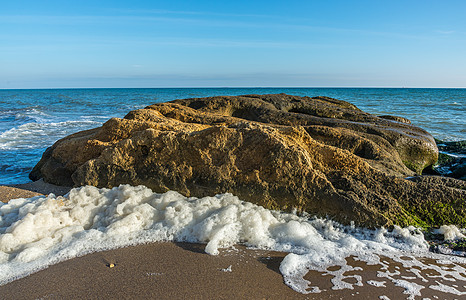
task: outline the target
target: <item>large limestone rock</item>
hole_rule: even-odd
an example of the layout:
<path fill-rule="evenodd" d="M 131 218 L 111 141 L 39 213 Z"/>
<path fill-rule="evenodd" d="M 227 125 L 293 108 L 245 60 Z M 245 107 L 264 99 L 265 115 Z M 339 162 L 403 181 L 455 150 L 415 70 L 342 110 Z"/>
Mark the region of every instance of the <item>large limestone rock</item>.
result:
<path fill-rule="evenodd" d="M 456 214 L 463 213 L 459 199 L 466 199 L 466 192 L 455 183 L 419 180 L 411 181 L 403 179 L 420 172 L 437 161 L 438 151 L 432 136 L 425 131 L 409 124 L 407 119 L 387 116 L 378 117 L 361 111 L 350 103 L 325 97 L 308 98 L 280 94 L 276 95 L 256 95 L 187 99 L 152 105 L 129 113 L 124 119 L 110 119 L 102 127 L 77 133 L 60 140 L 47 150 L 30 175 L 33 180 L 41 178 L 50 183 L 68 186 L 94 185 L 100 187 L 112 187 L 120 184 L 145 185 L 157 192 L 176 190 L 187 196 L 203 196 L 230 192 L 245 200 L 276 209 L 297 209 L 321 216 L 328 216 L 344 223 L 352 221 L 362 225 L 418 224 L 430 225 L 441 220 L 439 216 L 417 214 L 414 208 L 420 205 L 435 206 L 439 200 Z"/>

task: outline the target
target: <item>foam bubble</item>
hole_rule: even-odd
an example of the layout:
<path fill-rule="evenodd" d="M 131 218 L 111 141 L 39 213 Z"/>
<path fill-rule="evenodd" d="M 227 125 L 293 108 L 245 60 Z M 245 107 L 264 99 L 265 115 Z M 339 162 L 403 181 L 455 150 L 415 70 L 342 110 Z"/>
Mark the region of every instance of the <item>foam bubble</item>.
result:
<path fill-rule="evenodd" d="M 378 281 L 374 280 L 370 280 L 366 282 L 369 283 L 367 284 L 377 287 L 386 287 L 385 285 L 386 281 Z"/>
<path fill-rule="evenodd" d="M 444 235 L 444 240 L 451 240 L 462 239 L 466 238 L 466 237 L 460 229 L 453 225 L 443 225 L 438 229 L 434 230 L 435 233 Z"/>
<path fill-rule="evenodd" d="M 64 197 L 49 196 L 26 199 L 16 199 L 0 205 L 0 284 L 4 284 L 61 261 L 92 252 L 148 242 L 163 241 L 177 241 L 206 243 L 205 252 L 214 255 L 218 254 L 220 248 L 227 248 L 239 243 L 256 248 L 290 252 L 281 263 L 280 268 L 286 284 L 300 293 L 318 293 L 323 290 L 303 277 L 311 270 L 331 276 L 334 290 L 343 289 L 352 289 L 365 283 L 375 286 L 384 286 L 387 280 L 405 288 L 405 292 L 412 298 L 425 288 L 444 291 L 454 294 L 461 293 L 453 284 L 465 280 L 466 269 L 457 263 L 465 263 L 466 259 L 448 256 L 444 266 L 445 257 L 428 252 L 428 246 L 422 233 L 413 227 L 404 228 L 396 227 L 391 231 L 384 228 L 373 230 L 341 225 L 330 220 L 273 211 L 241 200 L 230 194 L 225 194 L 201 198 L 187 198 L 174 191 L 158 194 L 143 186 L 134 187 L 124 185 L 111 189 L 98 189 L 90 186 L 73 189 Z M 385 281 L 364 281 L 361 268 L 347 263 L 350 257 L 356 261 L 382 266 L 377 275 Z M 428 287 L 413 282 L 415 278 L 427 283 L 426 269 L 432 270 L 443 283 Z M 388 263 L 380 257 L 387 257 L 402 265 L 408 274 L 403 274 L 397 269 L 390 269 Z M 437 260 L 437 264 L 429 264 L 422 261 L 425 257 Z M 456 230 L 452 227 L 448 227 L 451 232 Z M 453 277 L 452 286 L 448 283 Z"/>
<path fill-rule="evenodd" d="M 450 293 L 456 295 L 466 295 L 466 292 L 462 292 L 458 291 L 455 287 L 446 285 L 437 281 L 437 285 L 433 285 L 429 286 L 429 288 L 446 293 Z"/>
<path fill-rule="evenodd" d="M 405 290 L 404 294 L 408 294 L 409 295 L 408 299 L 410 299 L 414 300 L 416 295 L 417 296 L 421 296 L 421 292 L 420 291 L 425 288 L 424 286 L 416 283 L 405 280 L 399 279 L 395 279 L 397 280 L 394 280 L 395 285 L 398 286 L 405 288 Z"/>

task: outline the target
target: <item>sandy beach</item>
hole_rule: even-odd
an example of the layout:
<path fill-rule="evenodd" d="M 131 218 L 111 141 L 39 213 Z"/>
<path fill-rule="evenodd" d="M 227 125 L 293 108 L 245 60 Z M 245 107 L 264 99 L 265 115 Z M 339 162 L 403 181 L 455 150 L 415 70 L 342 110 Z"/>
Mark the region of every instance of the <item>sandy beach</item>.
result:
<path fill-rule="evenodd" d="M 362 286 L 353 285 L 353 289 L 333 290 L 332 276 L 326 275 L 316 272 L 310 272 L 304 277 L 320 289 L 320 293 L 304 295 L 296 292 L 286 285 L 279 270 L 280 263 L 288 253 L 282 252 L 249 249 L 240 245 L 225 249 L 221 249 L 219 255 L 209 255 L 204 252 L 205 245 L 185 243 L 158 242 L 93 253 L 56 264 L 24 278 L 0 286 L 1 299 L 177 299 L 361 299 L 408 299 L 409 295 L 402 286 L 396 286 L 393 281 L 378 277 L 381 265 L 368 265 L 350 258 L 347 263 L 357 269 L 344 273 L 355 277 L 346 279 L 347 283 L 355 284 L 357 275 L 361 278 Z M 440 283 L 450 284 L 443 279 L 435 277 L 436 270 L 422 270 L 424 281 L 413 275 L 413 269 L 405 269 L 401 264 L 387 258 L 381 259 L 390 265 L 390 271 L 402 282 L 406 280 L 420 286 L 426 287 Z M 412 299 L 460 299 L 461 296 L 421 287 L 420 296 Z M 2 200 L 29 195 L 30 191 L 7 187 L 1 187 L 0 194 Z M 466 282 L 466 273 L 465 280 L 454 285 L 463 292 Z M 40 182 L 27 186 L 31 189 L 45 184 Z M 452 267 L 445 264 L 444 268 Z"/>
<path fill-rule="evenodd" d="M 0 186 L 0 201 L 5 203 L 9 201 L 10 199 L 21 198 L 28 198 L 44 194 L 40 193 L 18 188 L 6 186 Z"/>
<path fill-rule="evenodd" d="M 23 184 L 19 184 L 8 186 L 0 186 L 0 201 L 7 202 L 11 199 L 20 198 L 28 198 L 41 195 L 47 195 L 52 193 L 58 196 L 64 195 L 70 191 L 71 187 L 63 187 L 50 184 L 46 183 L 42 180 L 36 181 Z"/>
<path fill-rule="evenodd" d="M 353 290 L 332 290 L 331 278 L 325 277 L 318 273 L 308 274 L 307 279 L 324 289 L 323 293 L 303 295 L 294 291 L 283 283 L 283 279 L 279 271 L 279 265 L 286 253 L 246 249 L 241 246 L 223 250 L 217 257 L 203 253 L 204 245 L 184 243 L 155 243 L 95 253 L 63 262 L 31 275 L 0 287 L 1 299 L 188 299 L 354 299 L 388 299 L 381 296 L 391 299 L 407 299 L 404 289 L 387 282 L 386 287 L 377 287 L 366 284 Z M 365 279 L 377 280 L 376 268 L 365 266 L 363 271 Z M 437 299 L 456 299 L 451 294 L 439 293 L 422 293 L 423 297 L 439 297 Z"/>
<path fill-rule="evenodd" d="M 321 293 L 304 295 L 296 292 L 284 284 L 282 276 L 279 271 L 279 265 L 286 253 L 246 249 L 242 246 L 222 250 L 218 257 L 203 253 L 204 245 L 196 244 L 167 242 L 142 245 L 94 253 L 57 264 L 31 275 L 0 287 L 1 299 L 219 299 L 408 299 L 404 289 L 387 281 L 384 287 L 378 287 L 365 283 L 370 280 L 381 280 L 377 275 L 377 267 L 365 265 L 360 273 L 366 281 L 362 287 L 357 287 L 353 290 L 332 290 L 331 278 L 318 273 L 309 273 L 305 278 L 323 289 Z M 422 293 L 422 298 L 439 299 L 461 299 L 457 296 L 425 289 Z M 400 266 L 393 262 L 393 271 Z"/>

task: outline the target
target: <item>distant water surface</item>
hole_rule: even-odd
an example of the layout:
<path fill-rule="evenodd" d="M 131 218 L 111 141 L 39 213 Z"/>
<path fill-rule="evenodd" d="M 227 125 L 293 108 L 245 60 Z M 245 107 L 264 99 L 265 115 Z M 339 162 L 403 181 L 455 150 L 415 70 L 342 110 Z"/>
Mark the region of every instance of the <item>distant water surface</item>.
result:
<path fill-rule="evenodd" d="M 424 128 L 438 139 L 446 141 L 466 140 L 466 89 L 407 89 L 385 88 L 168 88 L 164 89 L 55 89 L 33 90 L 0 90 L 0 184 L 12 184 L 29 182 L 28 173 L 39 160 L 43 152 L 57 140 L 74 132 L 97 127 L 112 117 L 122 117 L 132 110 L 152 104 L 183 98 L 229 95 L 284 93 L 302 96 L 327 96 L 350 102 L 367 112 L 378 115 L 387 114 L 400 116 L 410 119 L 414 125 Z"/>

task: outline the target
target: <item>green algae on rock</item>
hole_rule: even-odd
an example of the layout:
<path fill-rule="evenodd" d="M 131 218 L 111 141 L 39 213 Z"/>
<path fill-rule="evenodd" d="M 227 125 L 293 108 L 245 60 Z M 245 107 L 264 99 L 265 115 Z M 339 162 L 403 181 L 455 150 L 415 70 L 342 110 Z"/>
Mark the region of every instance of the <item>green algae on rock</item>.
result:
<path fill-rule="evenodd" d="M 111 187 L 121 184 L 144 185 L 156 192 L 175 190 L 187 196 L 199 197 L 229 192 L 237 195 L 240 199 L 262 205 L 267 208 L 304 211 L 320 216 L 326 216 L 346 224 L 352 221 L 359 225 L 368 226 L 421 224 L 428 215 L 414 215 L 408 207 L 418 205 L 422 201 L 433 201 L 437 199 L 443 203 L 450 203 L 451 199 L 466 199 L 466 191 L 442 183 L 443 178 L 436 182 L 422 182 L 408 181 L 403 178 L 420 174 L 425 167 L 433 165 L 438 160 L 438 151 L 434 140 L 430 134 L 402 119 L 375 116 L 362 111 L 350 103 L 326 97 L 302 97 L 280 94 L 266 95 L 227 96 L 178 100 L 153 105 L 129 112 L 124 119 L 111 118 L 102 127 L 77 133 L 60 140 L 47 150 L 29 176 L 34 180 L 41 178 L 48 182 L 60 185 Z"/>

